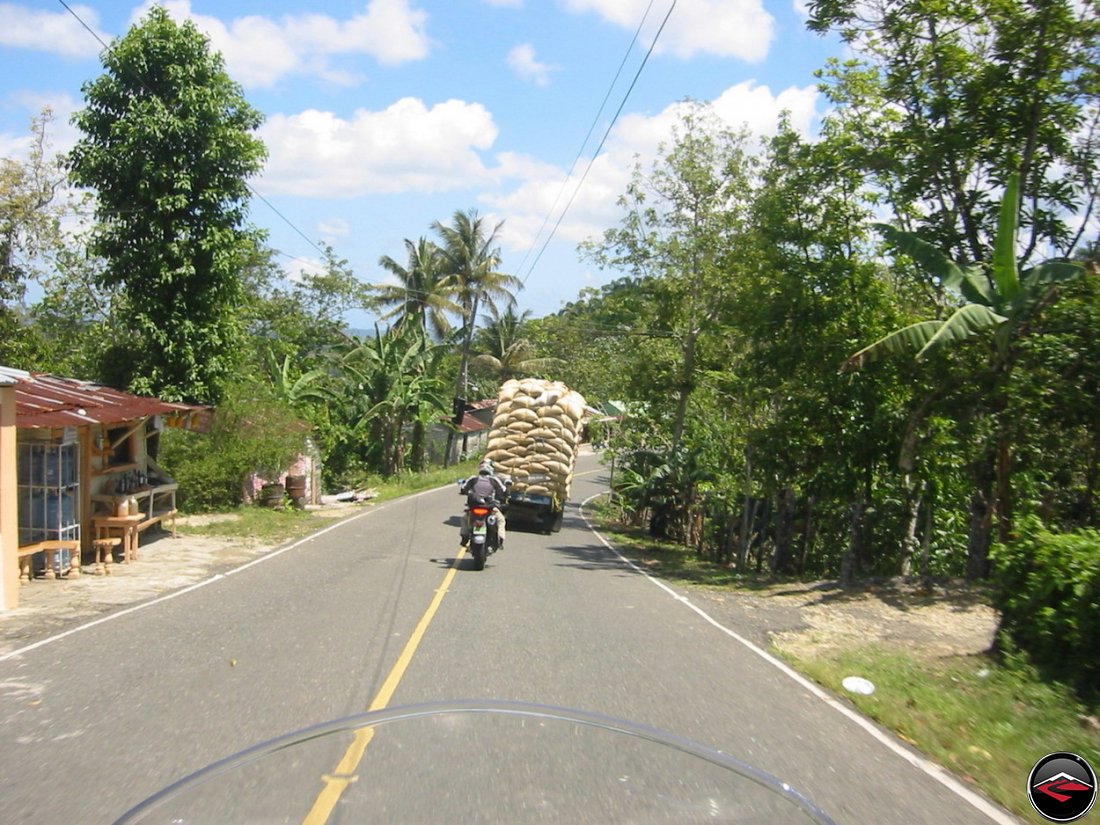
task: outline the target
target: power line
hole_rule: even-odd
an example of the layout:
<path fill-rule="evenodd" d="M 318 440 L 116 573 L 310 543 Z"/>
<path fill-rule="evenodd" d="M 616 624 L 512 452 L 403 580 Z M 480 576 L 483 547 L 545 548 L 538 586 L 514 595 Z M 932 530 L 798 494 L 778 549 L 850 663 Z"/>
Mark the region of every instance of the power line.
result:
<path fill-rule="evenodd" d="M 522 280 L 524 284 L 533 272 L 580 190 L 605 143 L 623 110 L 668 21 L 679 0 L 673 0 L 642 62 L 638 68 L 611 122 L 608 126 L 600 142 L 588 163 L 572 194 L 550 233 L 544 242 L 530 268 Z"/>
<path fill-rule="evenodd" d="M 248 181 L 244 179 L 244 184 L 250 191 L 285 223 L 320 254 L 324 257 L 326 253 L 297 226 L 278 209 Z M 65 0 L 57 0 L 106 51 L 110 46 L 95 32 Z M 159 97 L 144 84 L 140 78 L 132 78 L 137 81 L 137 85 L 150 97 Z"/>
<path fill-rule="evenodd" d="M 627 48 L 616 72 L 585 136 L 576 155 L 565 176 L 555 198 L 531 244 L 517 268 L 521 272 L 531 254 L 537 245 L 539 240 L 558 204 L 573 173 L 615 87 L 653 6 L 654 0 L 650 0 L 645 12 Z"/>

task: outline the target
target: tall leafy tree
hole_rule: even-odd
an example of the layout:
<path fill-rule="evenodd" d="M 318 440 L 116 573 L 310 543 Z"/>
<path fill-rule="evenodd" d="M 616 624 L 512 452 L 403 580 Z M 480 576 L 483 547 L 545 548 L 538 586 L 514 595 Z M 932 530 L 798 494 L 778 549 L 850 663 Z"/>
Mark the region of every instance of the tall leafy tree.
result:
<path fill-rule="evenodd" d="M 662 147 L 664 153 L 649 170 L 637 166 L 626 192 L 619 200 L 624 212 L 618 227 L 606 231 L 602 239 L 585 246 L 587 254 L 602 266 L 624 269 L 649 282 L 650 288 L 660 293 L 658 304 L 664 309 L 659 324 L 680 343 L 680 363 L 668 389 L 676 401 L 672 427 L 673 450 L 682 443 L 690 398 L 697 381 L 696 353 L 699 336 L 714 329 L 721 306 L 729 293 L 729 277 L 734 270 L 732 250 L 739 248 L 734 239 L 743 228 L 746 205 L 750 202 L 752 159 L 746 149 L 747 135 L 726 129 L 704 104 L 686 101 L 670 145 Z"/>
<path fill-rule="evenodd" d="M 349 419 L 358 438 L 376 448 L 378 465 L 384 474 L 390 475 L 406 467 L 406 427 L 412 426 L 414 464 L 419 464 L 427 422 L 445 410 L 439 370 L 443 347 L 430 341 L 424 331 L 409 325 L 382 331 L 376 327 L 374 335 L 362 339 L 350 338 L 342 349 L 338 385 L 348 406 Z"/>
<path fill-rule="evenodd" d="M 23 367 L 33 367 L 36 345 L 24 322 L 23 307 L 27 282 L 37 277 L 42 255 L 59 244 L 58 210 L 54 202 L 57 190 L 64 181 L 64 174 L 50 153 L 47 132 L 52 115 L 48 109 L 32 121 L 28 155 L 23 161 L 0 157 L 0 363 Z"/>
<path fill-rule="evenodd" d="M 246 102 L 240 87 L 226 74 L 221 56 L 211 51 L 207 40 L 189 21 L 178 25 L 163 7 L 154 6 L 144 19 L 103 53 L 105 73 L 83 87 L 87 105 L 72 118 L 83 134 L 68 158 L 73 183 L 96 190 L 98 224 L 90 249 L 106 262 L 100 278 L 105 287 L 120 287 L 125 296 L 137 345 L 117 355 L 127 365 L 129 389 L 168 398 L 215 402 L 232 369 L 241 334 L 235 313 L 241 298 L 240 269 L 252 247 L 252 232 L 245 228 L 249 178 L 260 171 L 266 152 L 255 133 L 262 116 Z"/>
<path fill-rule="evenodd" d="M 871 173 L 904 230 L 919 230 L 924 238 L 960 262 L 984 261 L 996 227 L 999 193 L 1011 174 L 1019 172 L 1022 197 L 1023 261 L 1046 246 L 1067 257 L 1081 241 L 1084 225 L 1073 218 L 1090 213 L 1098 197 L 1095 170 L 1100 159 L 1100 146 L 1095 139 L 1100 91 L 1100 21 L 1093 4 L 1062 0 L 907 0 L 886 3 L 856 0 L 809 0 L 809 28 L 820 32 L 837 30 L 856 52 L 850 61 L 832 60 L 822 73 L 823 87 L 851 126 L 853 160 Z"/>

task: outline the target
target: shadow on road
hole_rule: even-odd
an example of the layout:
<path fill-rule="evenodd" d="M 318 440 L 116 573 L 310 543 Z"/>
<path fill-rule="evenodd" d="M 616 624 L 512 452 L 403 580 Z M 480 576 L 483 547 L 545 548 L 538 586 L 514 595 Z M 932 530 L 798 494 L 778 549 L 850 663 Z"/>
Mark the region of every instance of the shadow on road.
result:
<path fill-rule="evenodd" d="M 591 537 L 591 541 L 580 544 L 565 545 L 558 543 L 552 543 L 546 548 L 562 555 L 563 560 L 558 562 L 558 566 L 565 566 L 588 570 L 611 569 L 633 575 L 634 571 L 626 565 L 591 533 L 575 507 L 569 506 L 566 510 L 563 520 L 563 527 L 578 528 L 571 535 L 586 534 Z M 554 542 L 555 538 L 551 536 L 550 541 Z"/>

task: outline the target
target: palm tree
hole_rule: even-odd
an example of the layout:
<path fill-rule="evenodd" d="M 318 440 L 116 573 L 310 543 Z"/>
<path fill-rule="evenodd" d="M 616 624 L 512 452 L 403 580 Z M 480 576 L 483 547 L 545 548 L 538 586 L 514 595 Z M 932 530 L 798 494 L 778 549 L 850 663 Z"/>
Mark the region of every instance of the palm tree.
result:
<path fill-rule="evenodd" d="M 432 226 L 442 241 L 441 253 L 443 270 L 448 276 L 463 315 L 461 364 L 455 395 L 465 399 L 468 382 L 468 367 L 471 343 L 479 309 L 484 306 L 496 309 L 498 300 L 511 307 L 515 302 L 513 291 L 522 288 L 522 282 L 514 276 L 498 271 L 500 263 L 500 251 L 497 245 L 497 234 L 502 224 L 498 224 L 490 231 L 474 209 L 467 212 L 455 211 L 450 227 L 436 221 Z"/>
<path fill-rule="evenodd" d="M 530 315 L 530 310 L 525 310 L 518 317 L 510 306 L 502 314 L 494 307 L 490 309 L 491 320 L 481 332 L 486 351 L 479 354 L 472 360 L 474 364 L 487 368 L 496 375 L 500 383 L 513 378 L 524 376 L 561 366 L 563 362 L 559 358 L 545 357 L 535 357 L 533 344 L 521 334 L 523 325 Z"/>
<path fill-rule="evenodd" d="M 400 326 L 411 323 L 424 330 L 430 329 L 438 341 L 446 339 L 452 332 L 447 313 L 461 314 L 463 308 L 453 300 L 454 289 L 442 268 L 443 260 L 441 249 L 426 238 L 422 237 L 415 243 L 406 238 L 407 263 L 403 266 L 387 255 L 379 258 L 379 264 L 398 279 L 398 284 L 377 285 L 373 289 L 381 306 L 393 308 L 380 319 L 396 318 L 395 325 Z"/>
<path fill-rule="evenodd" d="M 992 258 L 988 264 L 958 265 L 939 250 L 910 233 L 882 224 L 875 225 L 893 247 L 904 253 L 960 298 L 960 305 L 946 318 L 918 322 L 893 332 L 851 355 L 840 368 L 857 369 L 884 355 L 915 353 L 918 360 L 940 347 L 956 344 L 978 335 L 988 336 L 991 346 L 985 374 L 989 381 L 988 409 L 996 422 L 996 441 L 989 453 L 994 470 L 984 476 L 995 481 L 995 491 L 988 491 L 988 485 L 980 483 L 975 492 L 967 574 L 971 579 L 986 576 L 989 524 L 996 518 L 1000 539 L 1007 539 L 1011 524 L 1011 447 L 1010 422 L 1006 420 L 1009 381 L 1017 354 L 1016 341 L 1025 334 L 1029 320 L 1055 296 L 1054 286 L 1080 277 L 1085 271 L 1080 264 L 1062 261 L 1048 261 L 1020 272 L 1015 258 L 1019 208 L 1019 175 L 1010 176 L 1002 201 Z"/>

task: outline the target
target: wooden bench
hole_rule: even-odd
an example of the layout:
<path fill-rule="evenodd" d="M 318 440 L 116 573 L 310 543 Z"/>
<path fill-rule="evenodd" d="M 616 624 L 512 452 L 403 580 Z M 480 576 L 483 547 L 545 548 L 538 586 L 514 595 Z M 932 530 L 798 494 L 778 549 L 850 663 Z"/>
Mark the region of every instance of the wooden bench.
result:
<path fill-rule="evenodd" d="M 55 579 L 58 574 L 54 567 L 61 571 L 60 551 L 65 550 L 70 550 L 70 564 L 68 570 L 60 572 L 63 576 L 66 571 L 72 577 L 80 576 L 80 542 L 76 540 L 47 540 L 19 547 L 17 553 L 20 570 L 20 581 L 31 581 L 33 577 L 33 556 L 40 552 L 44 552 L 55 555 L 52 565 L 48 557 L 44 577 L 48 579 Z"/>

